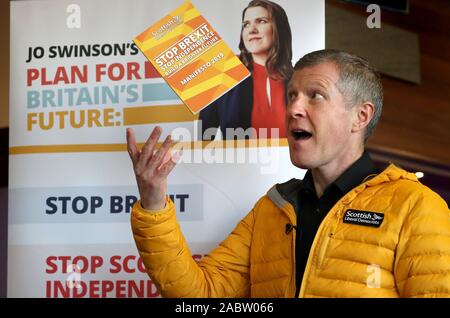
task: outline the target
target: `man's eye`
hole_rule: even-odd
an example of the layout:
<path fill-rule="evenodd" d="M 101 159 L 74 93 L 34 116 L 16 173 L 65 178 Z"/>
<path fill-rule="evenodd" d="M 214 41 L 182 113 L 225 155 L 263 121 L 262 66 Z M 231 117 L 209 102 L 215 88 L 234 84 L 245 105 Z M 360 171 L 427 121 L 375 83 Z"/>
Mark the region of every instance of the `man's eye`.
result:
<path fill-rule="evenodd" d="M 313 92 L 312 94 L 312 98 L 315 99 L 323 99 L 325 98 L 324 95 L 319 92 L 315 91 L 317 92 Z"/>

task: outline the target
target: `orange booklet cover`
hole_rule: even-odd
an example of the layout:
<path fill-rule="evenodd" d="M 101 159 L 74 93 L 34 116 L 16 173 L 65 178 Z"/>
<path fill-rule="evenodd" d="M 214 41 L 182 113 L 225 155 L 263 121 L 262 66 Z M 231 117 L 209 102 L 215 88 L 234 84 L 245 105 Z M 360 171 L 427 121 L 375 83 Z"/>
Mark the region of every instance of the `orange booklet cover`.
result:
<path fill-rule="evenodd" d="M 163 77 L 192 113 L 197 113 L 217 99 L 251 74 L 248 70 L 226 44 L 215 30 L 194 6 L 191 2 L 187 1 L 173 11 L 168 15 L 147 29 L 135 38 L 134 42 Z"/>

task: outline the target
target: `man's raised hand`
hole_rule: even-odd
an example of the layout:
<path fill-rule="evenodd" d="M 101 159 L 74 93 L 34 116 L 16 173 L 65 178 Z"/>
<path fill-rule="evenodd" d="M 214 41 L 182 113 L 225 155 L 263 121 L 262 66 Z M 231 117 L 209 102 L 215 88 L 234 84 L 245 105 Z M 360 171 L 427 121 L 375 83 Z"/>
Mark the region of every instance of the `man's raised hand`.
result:
<path fill-rule="evenodd" d="M 179 158 L 180 153 L 176 153 L 172 157 L 170 149 L 175 143 L 169 134 L 160 147 L 156 150 L 157 144 L 162 132 L 161 127 L 155 127 L 141 150 L 138 149 L 133 129 L 127 128 L 127 149 L 133 164 L 134 171 L 136 178 L 141 200 L 141 204 L 144 209 L 151 210 L 159 210 L 165 207 L 165 198 L 167 190 L 167 177 L 176 165 Z"/>

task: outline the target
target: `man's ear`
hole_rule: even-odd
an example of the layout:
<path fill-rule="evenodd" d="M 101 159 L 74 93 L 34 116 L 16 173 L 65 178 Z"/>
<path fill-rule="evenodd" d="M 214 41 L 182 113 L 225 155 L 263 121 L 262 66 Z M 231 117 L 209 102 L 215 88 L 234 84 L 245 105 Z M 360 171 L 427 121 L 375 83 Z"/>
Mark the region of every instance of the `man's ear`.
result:
<path fill-rule="evenodd" d="M 374 116 L 375 110 L 375 106 L 370 102 L 364 102 L 360 104 L 355 106 L 354 107 L 354 120 L 351 132 L 357 132 L 363 130 L 369 123 Z"/>

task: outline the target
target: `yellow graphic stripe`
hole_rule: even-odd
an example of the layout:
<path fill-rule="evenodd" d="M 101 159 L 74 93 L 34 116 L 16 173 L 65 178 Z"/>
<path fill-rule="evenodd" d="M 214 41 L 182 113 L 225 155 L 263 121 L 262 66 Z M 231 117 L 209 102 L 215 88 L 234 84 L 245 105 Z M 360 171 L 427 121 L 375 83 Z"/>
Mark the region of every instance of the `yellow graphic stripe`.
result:
<path fill-rule="evenodd" d="M 39 154 L 50 153 L 74 153 L 97 152 L 120 152 L 127 151 L 127 146 L 124 142 L 123 144 L 83 144 L 61 145 L 49 145 L 25 146 L 9 147 L 9 155 Z M 184 151 L 194 149 L 200 149 L 243 148 L 277 147 L 285 147 L 288 145 L 286 137 L 282 139 L 263 139 L 216 141 L 207 141 L 185 142 L 177 144 L 176 148 L 181 149 L 182 147 Z M 145 143 L 138 143 L 138 147 L 141 148 Z M 158 147 L 162 144 L 158 143 Z"/>
<path fill-rule="evenodd" d="M 193 121 L 198 119 L 198 115 L 193 115 L 189 110 L 184 104 L 180 104 L 176 105 L 152 106 L 133 107 L 123 108 L 123 124 L 126 126 L 130 125 L 149 124 L 157 123 L 180 122 L 186 122 Z"/>
<path fill-rule="evenodd" d="M 210 89 L 222 84 L 228 87 L 231 87 L 236 84 L 236 80 L 226 74 L 220 74 L 207 80 L 200 83 L 199 84 L 181 92 L 175 88 L 176 93 L 179 94 L 181 99 L 186 100 L 199 94 Z M 229 60 L 224 63 L 223 71 L 224 73 L 229 70 L 237 66 L 241 63 L 237 57 Z"/>
<path fill-rule="evenodd" d="M 241 62 L 238 57 L 234 56 L 226 61 L 224 63 L 223 71 L 225 72 L 241 64 Z"/>
<path fill-rule="evenodd" d="M 184 16 L 184 23 L 185 23 L 194 19 L 200 16 L 200 12 L 194 7 L 186 11 L 185 12 L 183 18 Z"/>
<path fill-rule="evenodd" d="M 195 86 L 180 93 L 181 94 L 180 99 L 187 100 L 200 94 L 210 89 L 220 85 L 224 85 L 228 87 L 232 87 L 232 85 L 236 83 L 236 80 L 232 78 L 226 74 L 220 74 L 207 80 Z"/>
<path fill-rule="evenodd" d="M 9 155 L 31 154 L 44 153 L 58 153 L 81 152 L 109 152 L 126 151 L 126 144 L 74 144 L 70 145 L 47 145 L 31 146 L 27 146 L 9 147 Z"/>

